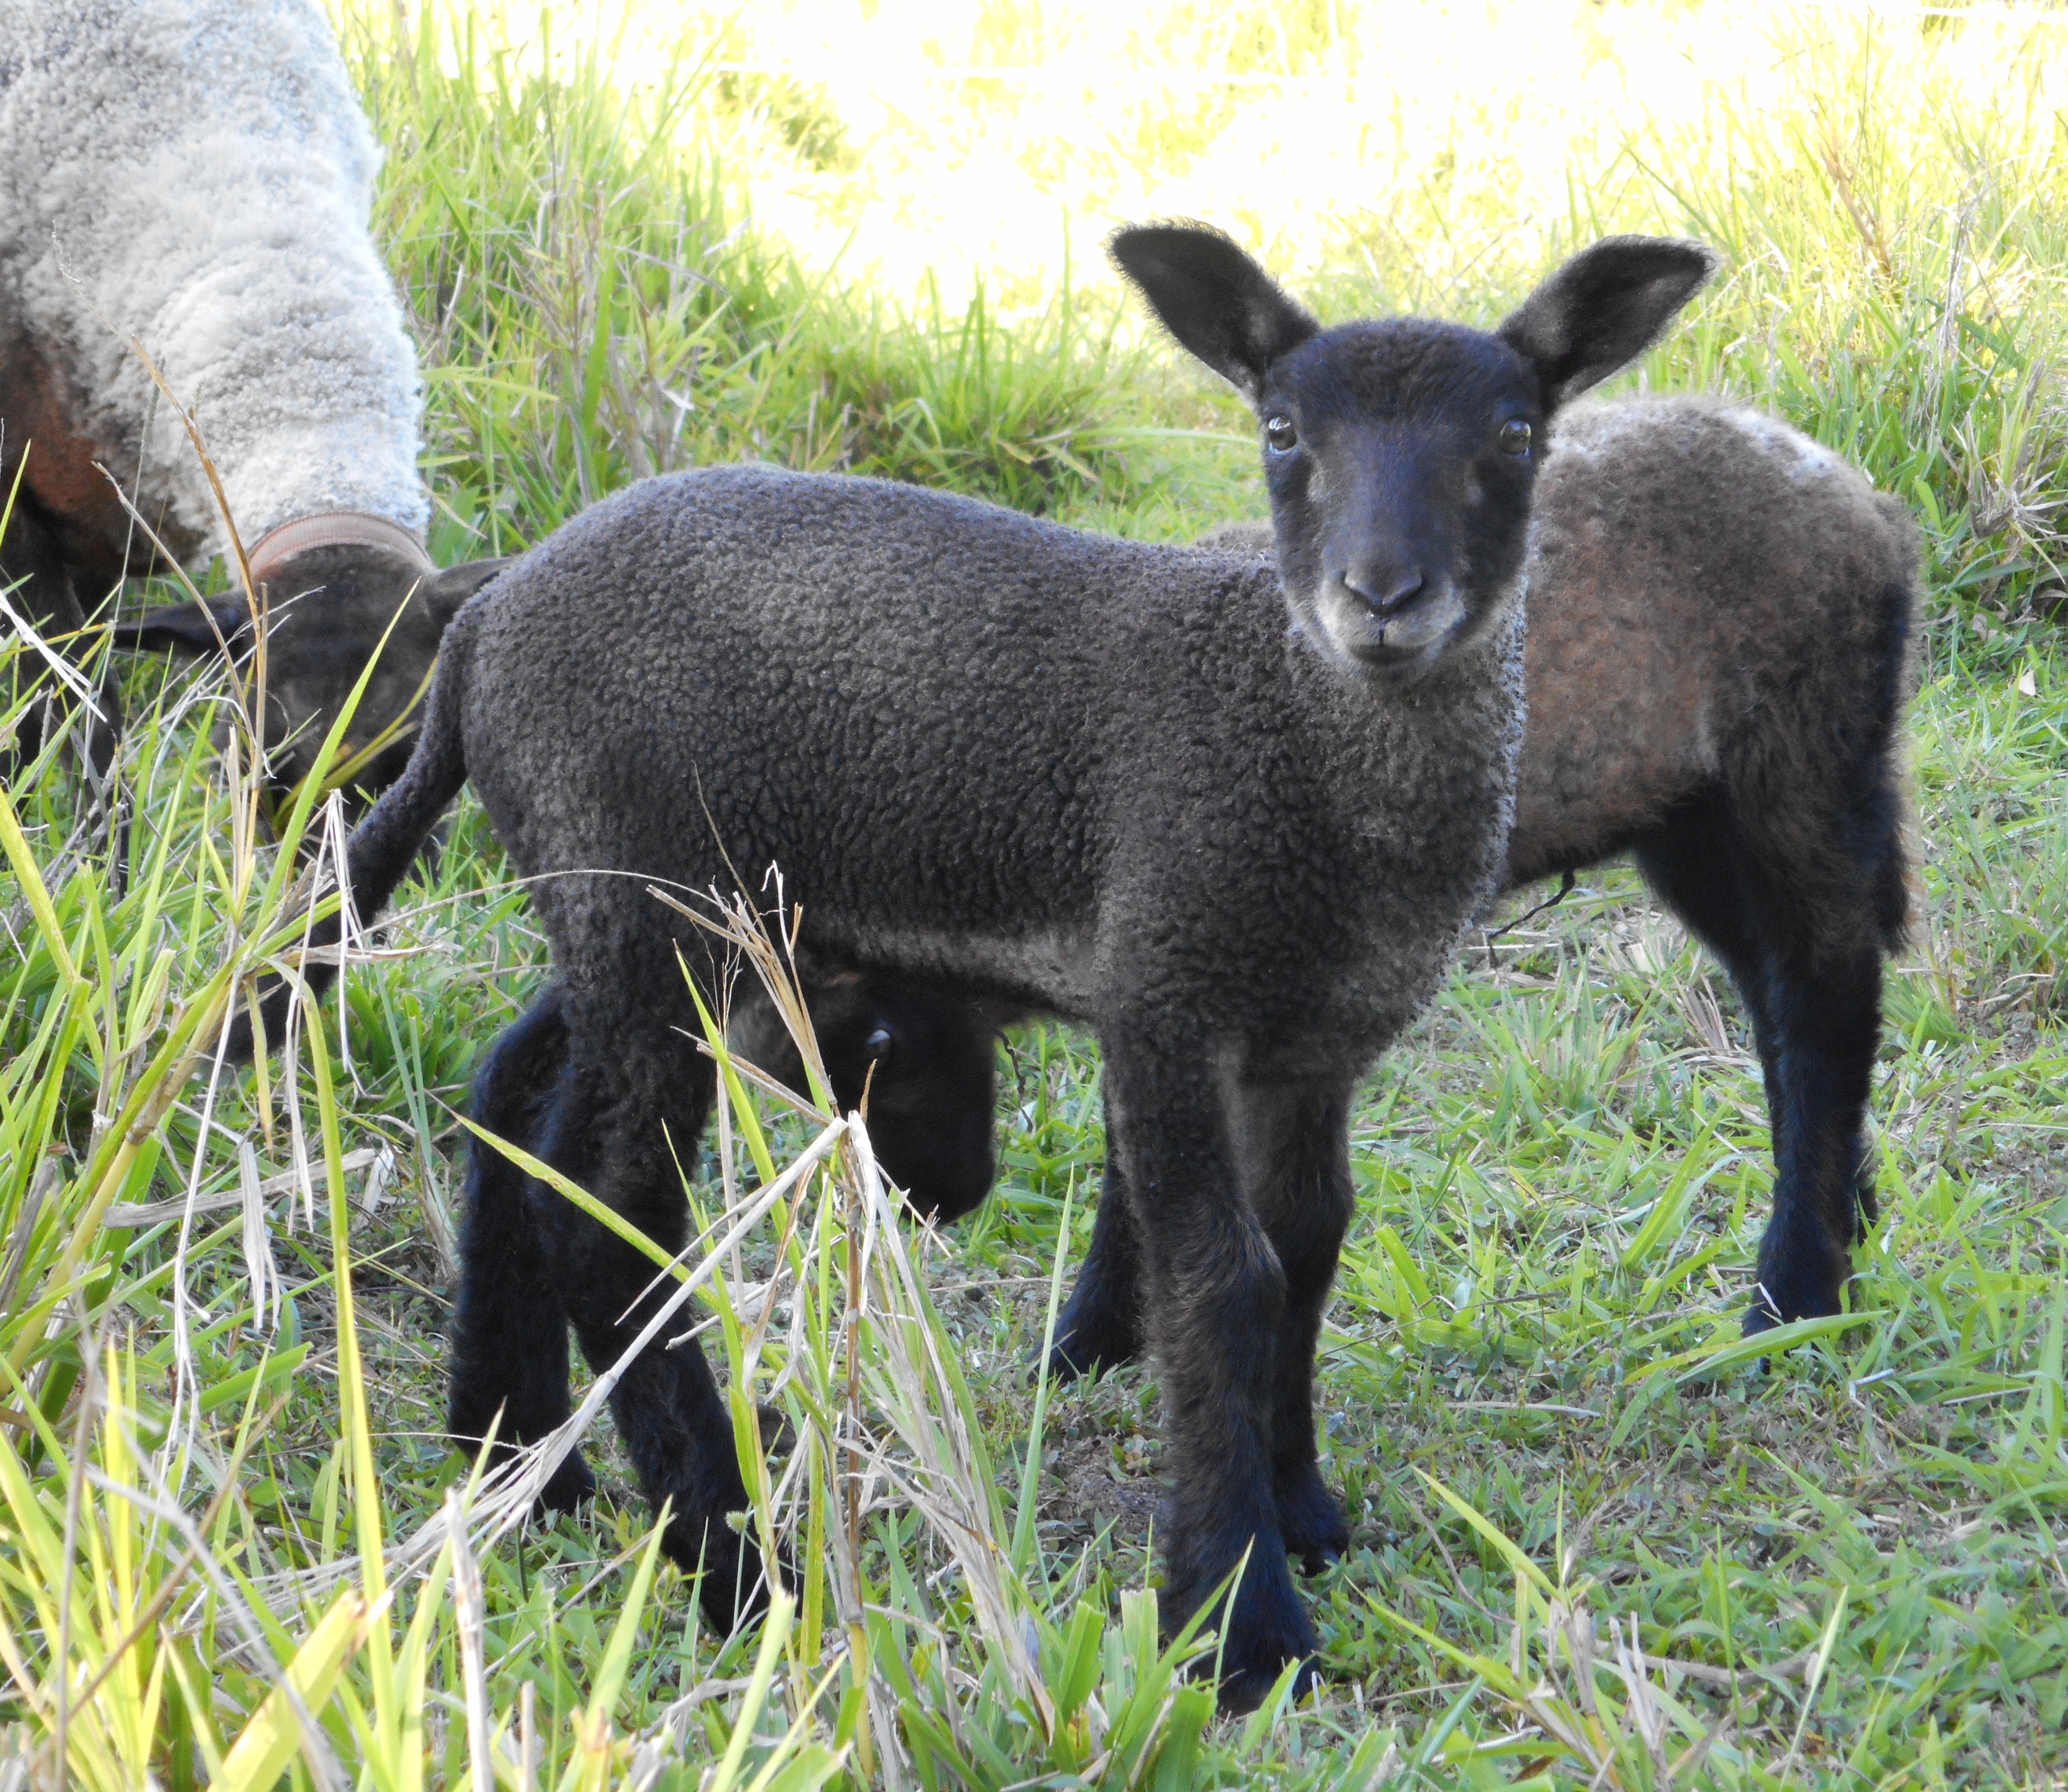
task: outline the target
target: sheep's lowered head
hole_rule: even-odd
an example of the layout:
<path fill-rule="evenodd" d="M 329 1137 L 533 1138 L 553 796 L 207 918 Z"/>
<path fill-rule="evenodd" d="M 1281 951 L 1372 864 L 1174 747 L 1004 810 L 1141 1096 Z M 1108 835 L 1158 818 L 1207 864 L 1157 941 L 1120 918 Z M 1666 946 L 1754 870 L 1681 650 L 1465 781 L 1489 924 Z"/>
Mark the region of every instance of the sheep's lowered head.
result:
<path fill-rule="evenodd" d="M 461 605 L 507 562 L 501 558 L 466 562 L 440 572 L 401 529 L 359 518 L 345 527 L 276 532 L 252 553 L 253 583 L 266 594 L 264 738 L 269 780 L 279 792 L 291 789 L 310 772 L 330 726 L 371 662 L 373 669 L 334 763 L 342 766 L 393 727 L 389 743 L 351 775 L 351 791 L 374 796 L 401 773 L 415 733 L 409 718 L 421 693 L 444 632 Z M 224 654 L 251 667 L 257 634 L 246 595 L 239 589 L 170 606 L 115 627 L 116 646 L 193 657 Z M 216 729 L 218 747 L 227 739 L 226 719 Z"/>
<path fill-rule="evenodd" d="M 1492 333 L 1420 319 L 1365 320 L 1325 330 L 1223 234 L 1199 224 L 1129 227 L 1112 238 L 1111 254 L 1180 344 L 1237 386 L 1260 419 L 1282 582 L 1301 629 L 1331 659 L 1378 678 L 1412 680 L 1492 625 L 1516 585 L 1525 557 L 1531 489 L 1549 415 L 1649 347 L 1716 267 L 1714 253 L 1691 241 L 1630 236 L 1605 238 L 1566 262 Z"/>
<path fill-rule="evenodd" d="M 995 1038 L 1012 1013 L 975 1004 L 926 984 L 845 972 L 806 984 L 812 1022 L 833 1094 L 844 1114 L 866 1106 L 869 1134 L 880 1165 L 918 1216 L 945 1224 L 963 1217 L 983 1203 L 995 1179 Z M 771 1004 L 762 998 L 735 1008 L 731 1030 L 735 1044 L 751 1061 L 796 1089 L 804 1087 L 803 1064 Z"/>

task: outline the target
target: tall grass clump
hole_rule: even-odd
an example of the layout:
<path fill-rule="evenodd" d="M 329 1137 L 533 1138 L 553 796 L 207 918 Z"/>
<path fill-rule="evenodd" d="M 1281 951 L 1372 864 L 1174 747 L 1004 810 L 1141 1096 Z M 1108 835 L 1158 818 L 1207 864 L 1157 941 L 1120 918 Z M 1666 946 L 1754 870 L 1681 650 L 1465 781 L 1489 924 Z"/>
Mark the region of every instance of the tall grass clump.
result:
<path fill-rule="evenodd" d="M 383 10 L 347 12 L 345 46 L 389 153 L 378 218 L 425 348 L 434 446 L 447 513 L 493 552 L 527 544 L 626 480 L 703 462 L 748 458 L 955 484 L 1036 511 L 1081 492 L 1113 499 L 1130 483 L 1113 401 L 1126 365 L 1113 344 L 1114 305 L 1061 289 L 1052 303 L 1005 331 L 982 292 L 951 305 L 934 293 L 905 305 L 849 288 L 835 267 L 807 270 L 758 229 L 706 127 L 731 108 L 709 41 L 674 43 L 636 86 L 613 85 L 601 27 L 543 19 L 538 45 L 512 44 L 474 14 L 426 6 L 407 33 Z"/>
<path fill-rule="evenodd" d="M 548 975 L 545 942 L 470 804 L 324 1006 L 251 1069 L 223 1057 L 226 1021 L 255 977 L 289 973 L 339 843 L 320 779 L 269 810 L 224 682 L 129 668 L 130 733 L 100 792 L 59 737 L 0 796 L 0 1785 L 900 1788 L 2043 1788 L 2067 1774 L 2068 857 L 2061 507 L 2068 29 L 2029 8 L 1937 19 L 1800 7 L 1339 0 L 698 6 L 625 11 L 346 6 L 340 28 L 388 155 L 378 222 L 425 352 L 439 557 L 517 548 L 643 473 L 737 456 L 890 474 L 1163 539 L 1260 508 L 1249 422 L 1233 402 L 1158 352 L 1103 274 L 1097 243 L 1119 218 L 1193 214 L 1227 224 L 1332 316 L 1393 307 L 1489 320 L 1572 245 L 1606 229 L 1687 230 L 1725 250 L 1727 273 L 1635 381 L 1721 389 L 1773 405 L 1911 506 L 1931 556 L 1912 725 L 1918 924 L 1891 978 L 1873 1106 L 1883 1215 L 1843 1314 L 1746 1347 L 1736 1335 L 1773 1174 L 1757 1060 L 1727 979 L 1614 869 L 1473 952 L 1366 1094 L 1353 1133 L 1359 1204 L 1319 1354 L 1322 1466 L 1351 1523 L 1349 1554 L 1309 1586 L 1328 1672 L 1315 1697 L 1223 1722 L 1188 1673 L 1210 1639 L 1159 1634 L 1155 1379 L 1139 1366 L 1060 1388 L 1030 1373 L 1088 1233 L 1104 1146 L 1097 1050 L 1067 1028 L 1024 1028 L 1003 1049 L 999 1190 L 950 1238 L 898 1220 L 857 1124 L 832 1111 L 801 1019 L 808 1089 L 780 1092 L 727 1056 L 713 1140 L 678 1143 L 700 1240 L 666 1275 L 725 1383 L 757 1535 L 784 1563 L 766 1618 L 719 1637 L 667 1562 L 590 1383 L 571 1427 L 490 1476 L 444 1442 L 442 1380 L 461 1176 L 473 1066 Z M 602 1490 L 577 1518 L 531 1521 L 527 1477 L 579 1446 Z M 794 1015 L 785 948 L 751 910 L 700 908 Z M 48 662 L 14 634 L 0 644 L 1 735 Z"/>

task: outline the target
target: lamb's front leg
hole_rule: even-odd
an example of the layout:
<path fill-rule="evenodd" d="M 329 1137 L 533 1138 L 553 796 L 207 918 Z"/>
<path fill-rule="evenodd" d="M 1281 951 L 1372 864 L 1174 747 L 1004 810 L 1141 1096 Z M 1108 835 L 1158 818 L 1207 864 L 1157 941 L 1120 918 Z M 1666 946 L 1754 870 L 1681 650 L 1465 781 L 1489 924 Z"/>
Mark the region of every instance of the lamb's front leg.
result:
<path fill-rule="evenodd" d="M 1166 1537 L 1166 1619 L 1174 1630 L 1240 1569 L 1236 1596 L 1215 1615 L 1222 1636 L 1220 1702 L 1228 1710 L 1254 1709 L 1287 1662 L 1306 1660 L 1316 1638 L 1292 1582 L 1278 1520 L 1273 1442 L 1277 1346 L 1286 1316 L 1286 1279 L 1270 1240 L 1244 1195 L 1224 1103 L 1195 1039 L 1179 1047 L 1155 1039 L 1108 1037 L 1106 1072 L 1109 1114 L 1118 1123 L 1108 1143 L 1122 1154 L 1128 1194 L 1142 1244 L 1151 1334 L 1161 1364 L 1172 1481 L 1171 1517 Z"/>
<path fill-rule="evenodd" d="M 1319 1330 L 1354 1201 L 1346 1141 L 1351 1090 L 1301 1084 L 1246 1088 L 1240 1104 L 1248 1119 L 1239 1132 L 1252 1206 L 1268 1234 L 1286 1280 L 1287 1299 L 1277 1342 L 1273 1419 L 1274 1484 L 1281 1533 L 1287 1551 L 1313 1573 L 1344 1553 L 1350 1540 L 1338 1503 L 1324 1483 L 1318 1464 L 1313 1400 L 1314 1365 Z"/>
<path fill-rule="evenodd" d="M 1320 1325 L 1354 1199 L 1347 1155 L 1348 1095 L 1301 1085 L 1247 1091 L 1244 1179 L 1286 1276 L 1288 1301 L 1280 1339 L 1273 1423 L 1274 1485 L 1280 1530 L 1288 1553 L 1315 1572 L 1348 1549 L 1348 1529 L 1319 1472 L 1313 1411 L 1313 1370 Z M 1061 1380 L 1132 1359 L 1141 1350 L 1146 1301 L 1139 1242 L 1129 1202 L 1113 1115 L 1108 1110 L 1106 1184 L 1087 1254 L 1059 1325 L 1049 1362 L 1051 1373 Z"/>

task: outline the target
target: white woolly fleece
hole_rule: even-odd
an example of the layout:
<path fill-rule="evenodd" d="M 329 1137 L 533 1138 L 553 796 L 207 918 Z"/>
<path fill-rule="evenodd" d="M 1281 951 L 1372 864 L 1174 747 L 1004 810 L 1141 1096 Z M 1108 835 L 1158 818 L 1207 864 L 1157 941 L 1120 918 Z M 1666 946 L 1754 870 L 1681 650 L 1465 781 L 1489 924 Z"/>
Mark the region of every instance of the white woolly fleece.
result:
<path fill-rule="evenodd" d="M 421 385 L 396 292 L 368 234 L 371 189 L 380 159 L 321 6 L 310 0 L 0 0 L 0 304 L 89 398 L 85 427 L 117 469 L 140 466 L 145 511 L 168 507 L 180 536 L 202 544 L 199 559 L 226 548 L 227 537 L 198 459 L 125 341 L 137 336 L 197 421 L 246 545 L 281 522 L 325 510 L 368 511 L 422 535 L 429 507 L 419 471 Z"/>

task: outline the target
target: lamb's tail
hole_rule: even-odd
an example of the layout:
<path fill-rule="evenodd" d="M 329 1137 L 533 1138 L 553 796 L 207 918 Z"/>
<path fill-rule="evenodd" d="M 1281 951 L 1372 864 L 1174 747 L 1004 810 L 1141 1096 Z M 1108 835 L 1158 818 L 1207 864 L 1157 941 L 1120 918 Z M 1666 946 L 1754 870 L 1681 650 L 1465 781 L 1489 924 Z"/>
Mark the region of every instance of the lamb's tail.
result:
<path fill-rule="evenodd" d="M 444 811 L 466 782 L 466 771 L 461 727 L 462 703 L 470 657 L 472 630 L 464 617 L 456 620 L 443 637 L 419 733 L 403 775 L 381 796 L 351 836 L 346 849 L 352 913 L 362 922 L 371 920 L 386 903 L 411 866 Z M 313 950 L 336 946 L 344 931 L 340 917 L 334 915 L 311 927 L 304 975 L 309 994 L 320 997 L 336 978 L 337 954 Z M 259 1004 L 267 1040 L 279 1041 L 294 989 L 283 983 L 264 992 Z M 251 1025 L 247 1016 L 237 1021 L 230 1049 L 237 1057 L 249 1057 L 252 1049 Z"/>

